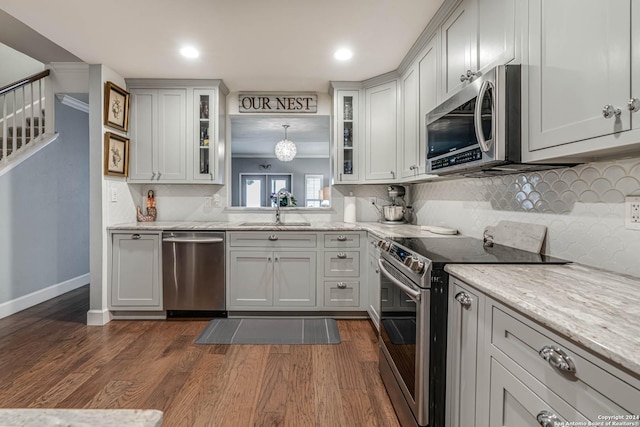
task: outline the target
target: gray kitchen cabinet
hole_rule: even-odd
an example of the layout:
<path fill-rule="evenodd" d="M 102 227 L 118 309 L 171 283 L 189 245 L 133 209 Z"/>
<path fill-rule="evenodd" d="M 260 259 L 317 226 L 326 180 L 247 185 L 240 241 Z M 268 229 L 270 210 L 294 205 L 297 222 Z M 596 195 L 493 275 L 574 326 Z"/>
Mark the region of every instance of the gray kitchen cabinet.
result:
<path fill-rule="evenodd" d="M 359 107 L 360 91 L 356 89 L 334 89 L 334 95 L 335 139 L 337 148 L 336 153 L 336 158 L 335 179 L 337 183 L 356 182 L 360 179 L 361 162 L 360 164 L 361 144 L 362 138 L 360 134 L 360 109 Z"/>
<path fill-rule="evenodd" d="M 135 183 L 207 183 L 220 184 L 224 183 L 225 110 L 227 89 L 220 80 L 176 80 L 154 79 L 127 79 L 127 85 L 131 94 L 130 149 L 130 170 L 128 181 Z"/>
<path fill-rule="evenodd" d="M 356 277 L 360 276 L 360 251 L 324 251 L 324 275 L 327 277 Z"/>
<path fill-rule="evenodd" d="M 438 102 L 438 89 L 440 80 L 440 76 L 438 70 L 438 49 L 439 37 L 437 33 L 426 46 L 418 57 L 419 87 L 419 110 L 417 119 L 418 129 L 418 147 L 417 156 L 418 174 L 426 174 L 426 158 L 427 142 L 426 123 L 425 118 L 427 113 L 437 106 Z"/>
<path fill-rule="evenodd" d="M 397 82 L 394 80 L 389 82 L 365 89 L 365 159 L 364 163 L 365 169 L 365 181 L 370 182 L 393 182 L 399 177 L 397 161 L 398 127 L 397 88 Z"/>
<path fill-rule="evenodd" d="M 449 312 L 447 386 L 447 414 L 451 426 L 488 426 L 492 427 L 553 426 L 565 422 L 602 422 L 601 416 L 618 415 L 637 415 L 640 411 L 640 381 L 601 357 L 597 356 L 567 340 L 550 329 L 522 315 L 451 275 Z M 468 303 L 465 309 L 459 301 Z"/>
<path fill-rule="evenodd" d="M 478 336 L 484 332 L 480 323 L 484 309 L 484 297 L 457 279 L 451 279 L 449 295 L 449 316 L 447 346 L 447 413 L 448 425 L 452 427 L 470 427 L 481 426 L 483 423 L 476 423 L 476 415 L 477 397 L 482 391 L 482 387 L 478 383 L 480 376 L 478 370 L 479 358 L 478 349 L 483 348 L 478 345 L 482 338 Z"/>
<path fill-rule="evenodd" d="M 419 114 L 419 103 L 420 99 L 419 86 L 420 81 L 418 64 L 417 63 L 410 67 L 407 71 L 400 79 L 401 101 L 401 119 L 402 141 L 400 153 L 401 164 L 400 171 L 400 178 L 412 178 L 418 175 L 420 162 L 419 153 L 419 137 L 420 133 L 419 128 L 420 121 Z"/>
<path fill-rule="evenodd" d="M 631 0 L 616 0 L 601 2 L 595 0 L 554 2 L 547 0 L 533 0 L 528 3 L 528 54 L 526 58 L 528 77 L 524 86 L 528 126 L 528 142 L 523 148 L 523 161 L 566 160 L 591 161 L 595 158 L 637 150 L 640 132 L 633 130 L 640 128 L 640 117 L 637 113 L 640 103 L 636 102 L 634 111 L 628 108 L 629 101 L 640 97 L 637 87 L 640 80 L 640 69 L 637 57 L 637 44 L 640 40 L 640 14 Z M 580 14 L 575 13 L 576 8 L 580 8 Z"/>
<path fill-rule="evenodd" d="M 360 304 L 360 281 L 324 281 L 324 307 L 358 307 Z"/>
<path fill-rule="evenodd" d="M 231 250 L 230 255 L 230 276 L 233 283 L 229 290 L 229 309 L 240 306 L 293 307 L 302 307 L 315 306 L 316 252 L 264 251 L 253 251 Z"/>
<path fill-rule="evenodd" d="M 250 309 L 301 308 L 316 307 L 317 252 L 316 248 L 317 236 L 313 233 L 273 232 L 234 232 L 228 233 L 229 260 L 227 266 L 228 275 L 227 306 L 228 310 Z"/>
<path fill-rule="evenodd" d="M 463 0 L 460 4 L 440 27 L 441 53 L 441 73 L 442 79 L 441 100 L 446 99 L 468 84 L 472 80 L 460 78 L 468 73 L 477 73 L 477 63 L 474 55 L 477 38 L 476 33 L 476 10 L 477 2 L 473 0 Z"/>
<path fill-rule="evenodd" d="M 369 301 L 368 309 L 367 310 L 372 321 L 379 331 L 380 311 L 380 273 L 378 265 L 378 260 L 380 257 L 380 250 L 377 245 L 377 244 L 380 239 L 371 235 L 368 238 L 368 265 L 367 274 Z"/>
<path fill-rule="evenodd" d="M 111 234 L 112 241 L 110 246 L 111 250 L 109 277 L 109 297 L 108 306 L 110 310 L 143 311 L 162 311 L 161 256 L 161 239 L 159 233 L 123 232 Z"/>
<path fill-rule="evenodd" d="M 133 182 L 176 182 L 185 181 L 187 177 L 186 138 L 186 125 L 187 121 L 186 108 L 186 89 L 131 89 L 130 170 L 128 181 Z"/>

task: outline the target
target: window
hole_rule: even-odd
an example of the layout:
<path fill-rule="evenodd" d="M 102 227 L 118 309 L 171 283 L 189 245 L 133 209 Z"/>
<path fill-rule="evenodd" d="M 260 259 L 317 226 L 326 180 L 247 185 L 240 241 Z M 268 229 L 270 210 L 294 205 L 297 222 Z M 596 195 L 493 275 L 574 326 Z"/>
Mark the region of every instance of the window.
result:
<path fill-rule="evenodd" d="M 323 198 L 322 196 L 323 184 L 323 175 L 305 175 L 305 207 L 321 207 L 322 202 Z"/>

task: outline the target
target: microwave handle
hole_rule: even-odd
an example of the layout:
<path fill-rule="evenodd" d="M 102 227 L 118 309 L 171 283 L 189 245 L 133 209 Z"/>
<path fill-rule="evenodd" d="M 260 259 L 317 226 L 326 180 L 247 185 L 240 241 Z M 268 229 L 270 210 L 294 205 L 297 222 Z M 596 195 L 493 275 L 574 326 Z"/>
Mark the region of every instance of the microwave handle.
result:
<path fill-rule="evenodd" d="M 475 131 L 478 142 L 482 151 L 489 152 L 491 140 L 487 142 L 484 136 L 484 133 L 482 127 L 482 101 L 486 93 L 489 88 L 493 88 L 493 84 L 487 80 L 482 83 L 482 84 L 477 97 L 474 114 L 474 119 Z M 492 114 L 493 112 L 493 103 L 492 105 Z M 493 119 L 495 120 L 495 115 Z"/>

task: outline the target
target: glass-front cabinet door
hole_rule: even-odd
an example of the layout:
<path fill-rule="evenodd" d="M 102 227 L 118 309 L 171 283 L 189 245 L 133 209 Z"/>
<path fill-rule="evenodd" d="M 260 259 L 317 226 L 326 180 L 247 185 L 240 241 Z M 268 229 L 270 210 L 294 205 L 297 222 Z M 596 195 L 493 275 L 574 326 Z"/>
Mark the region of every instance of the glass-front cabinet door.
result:
<path fill-rule="evenodd" d="M 341 91 L 337 92 L 338 101 L 337 110 L 337 127 L 338 133 L 337 138 L 338 156 L 336 168 L 337 172 L 336 178 L 338 182 L 358 181 L 358 153 L 359 129 L 357 125 L 358 121 L 358 91 Z"/>
<path fill-rule="evenodd" d="M 217 141 L 215 137 L 216 130 L 214 129 L 216 113 L 216 90 L 194 89 L 193 95 L 194 99 L 194 179 L 196 180 L 213 181 L 216 174 L 216 157 Z"/>

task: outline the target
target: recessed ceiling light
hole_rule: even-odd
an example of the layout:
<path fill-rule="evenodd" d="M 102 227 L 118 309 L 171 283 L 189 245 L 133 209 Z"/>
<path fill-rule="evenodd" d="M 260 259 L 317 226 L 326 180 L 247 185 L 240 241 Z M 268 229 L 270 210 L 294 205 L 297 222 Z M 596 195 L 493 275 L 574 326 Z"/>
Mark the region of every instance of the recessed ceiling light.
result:
<path fill-rule="evenodd" d="M 195 48 L 191 46 L 186 46 L 182 48 L 181 47 L 180 52 L 184 57 L 189 58 L 198 58 L 199 56 L 199 51 Z"/>
<path fill-rule="evenodd" d="M 334 54 L 334 58 L 338 60 L 345 61 L 351 59 L 353 55 L 353 52 L 349 49 L 346 48 L 342 48 L 337 50 Z"/>

